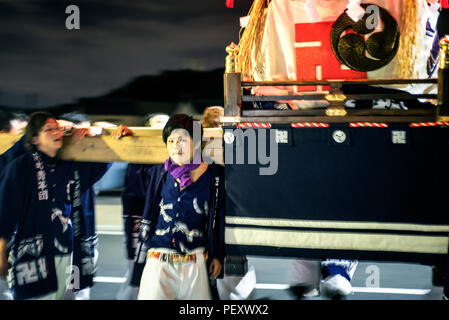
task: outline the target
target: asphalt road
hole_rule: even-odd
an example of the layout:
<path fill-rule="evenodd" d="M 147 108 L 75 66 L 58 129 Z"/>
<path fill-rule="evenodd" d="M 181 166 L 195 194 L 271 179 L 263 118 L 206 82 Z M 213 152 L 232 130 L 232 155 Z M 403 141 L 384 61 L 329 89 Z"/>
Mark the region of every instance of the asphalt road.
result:
<path fill-rule="evenodd" d="M 443 287 L 433 287 L 432 282 L 432 270 L 430 266 L 407 263 L 390 263 L 371 261 L 360 261 L 355 272 L 352 282 L 354 293 L 348 296 L 347 300 L 441 300 Z M 114 300 L 119 289 L 124 279 L 128 264 L 125 255 L 124 237 L 122 232 L 121 211 L 120 199 L 117 195 L 105 196 L 100 195 L 97 199 L 97 226 L 99 234 L 99 257 L 98 270 L 95 284 L 91 291 L 91 300 Z M 254 267 L 257 281 L 256 287 L 250 298 L 255 299 L 290 300 L 296 298 L 287 290 L 290 280 L 293 259 L 274 258 L 248 257 L 248 265 Z M 378 281 L 373 283 L 372 278 L 373 272 L 376 272 Z M 309 299 L 323 299 L 320 295 Z"/>

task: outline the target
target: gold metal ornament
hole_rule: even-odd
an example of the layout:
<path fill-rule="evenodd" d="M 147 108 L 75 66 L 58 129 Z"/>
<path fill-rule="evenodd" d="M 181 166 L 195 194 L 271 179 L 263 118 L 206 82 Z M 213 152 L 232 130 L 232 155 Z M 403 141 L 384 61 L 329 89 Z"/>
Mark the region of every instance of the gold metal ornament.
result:
<path fill-rule="evenodd" d="M 327 94 L 325 97 L 325 99 L 331 103 L 334 102 L 341 102 L 345 100 L 346 100 L 346 96 L 342 93 L 334 94 L 330 93 L 332 94 Z"/>
<path fill-rule="evenodd" d="M 235 73 L 237 72 L 236 68 L 237 62 L 237 55 L 239 51 L 239 47 L 234 43 L 233 42 L 225 48 L 228 55 L 226 57 L 226 65 L 225 72 L 228 73 Z"/>
<path fill-rule="evenodd" d="M 326 117 L 327 116 L 332 116 L 330 117 L 341 116 L 346 116 L 347 112 L 344 107 L 330 107 L 325 110 Z"/>
<path fill-rule="evenodd" d="M 439 58 L 440 62 L 439 67 L 441 69 L 449 69 L 449 35 L 447 35 L 442 39 L 440 41 L 440 54 Z"/>

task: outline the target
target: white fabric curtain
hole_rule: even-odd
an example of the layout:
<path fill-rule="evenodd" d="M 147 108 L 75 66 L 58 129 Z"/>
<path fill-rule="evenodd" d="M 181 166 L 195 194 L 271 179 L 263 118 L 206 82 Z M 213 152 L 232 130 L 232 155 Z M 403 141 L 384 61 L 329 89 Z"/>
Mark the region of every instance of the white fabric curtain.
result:
<path fill-rule="evenodd" d="M 255 66 L 254 77 L 256 81 L 271 80 L 296 80 L 296 67 L 297 63 L 295 49 L 295 23 L 310 23 L 326 21 L 334 21 L 347 8 L 349 0 L 272 0 L 268 11 L 261 51 L 262 55 L 262 62 Z M 401 12 L 403 1 L 393 0 L 363 0 L 362 3 L 371 3 L 376 4 L 384 8 L 400 23 Z M 415 66 L 419 71 L 420 78 L 427 78 L 426 65 L 433 39 L 428 37 L 430 39 L 423 39 L 419 63 Z M 423 9 L 421 25 L 425 29 L 428 18 L 434 28 L 438 17 L 437 7 L 429 7 L 426 0 L 416 0 Z M 395 59 L 390 64 L 378 70 L 368 73 L 368 78 L 395 78 L 394 69 Z"/>

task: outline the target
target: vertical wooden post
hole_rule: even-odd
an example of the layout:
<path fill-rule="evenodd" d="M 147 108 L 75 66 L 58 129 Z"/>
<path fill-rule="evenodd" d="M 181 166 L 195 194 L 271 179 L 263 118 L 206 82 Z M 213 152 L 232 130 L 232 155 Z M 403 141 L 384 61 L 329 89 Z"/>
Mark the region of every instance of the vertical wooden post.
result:
<path fill-rule="evenodd" d="M 225 116 L 229 116 L 240 117 L 241 115 L 241 80 L 240 73 L 224 73 L 224 112 Z"/>
<path fill-rule="evenodd" d="M 438 75 L 438 107 L 440 116 L 449 116 L 449 37 L 447 34 L 440 42 L 440 55 L 439 57 L 440 61 Z"/>
<path fill-rule="evenodd" d="M 224 112 L 225 116 L 234 117 L 240 117 L 241 115 L 242 94 L 241 85 L 241 74 L 236 72 L 237 68 L 237 59 L 238 47 L 233 42 L 225 49 L 228 54 L 226 58 L 226 67 L 224 77 Z"/>

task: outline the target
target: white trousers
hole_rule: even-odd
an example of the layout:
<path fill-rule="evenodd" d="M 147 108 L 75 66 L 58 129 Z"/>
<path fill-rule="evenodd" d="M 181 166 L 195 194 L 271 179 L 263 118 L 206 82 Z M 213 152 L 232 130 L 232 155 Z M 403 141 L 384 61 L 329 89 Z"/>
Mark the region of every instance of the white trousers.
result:
<path fill-rule="evenodd" d="M 138 296 L 138 300 L 211 300 L 211 295 L 207 271 L 203 253 L 200 251 L 196 253 L 196 262 L 164 262 L 154 258 L 148 258 L 142 274 Z"/>
<path fill-rule="evenodd" d="M 41 296 L 36 297 L 31 299 L 36 300 L 71 300 L 72 298 L 68 289 L 68 285 L 71 278 L 72 268 L 72 254 L 65 255 L 57 255 L 54 257 L 55 261 L 55 266 L 58 285 L 57 291 Z"/>

